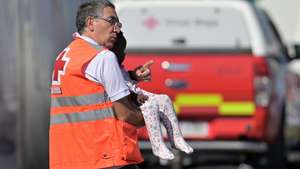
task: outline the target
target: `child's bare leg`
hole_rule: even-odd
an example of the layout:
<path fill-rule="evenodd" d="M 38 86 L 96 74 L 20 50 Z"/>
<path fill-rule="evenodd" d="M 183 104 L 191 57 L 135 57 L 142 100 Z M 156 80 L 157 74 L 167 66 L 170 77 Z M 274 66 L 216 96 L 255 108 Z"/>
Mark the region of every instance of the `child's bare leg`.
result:
<path fill-rule="evenodd" d="M 168 135 L 172 144 L 178 149 L 188 154 L 193 152 L 193 148 L 187 144 L 182 135 L 178 122 L 175 110 L 174 109 L 171 99 L 166 95 L 156 95 L 157 99 L 159 100 L 158 105 L 159 103 L 159 110 L 160 116 L 163 122 L 163 123 L 167 130 Z"/>
<path fill-rule="evenodd" d="M 160 121 L 158 113 L 158 106 L 156 102 L 155 102 L 149 97 L 147 101 L 141 106 L 140 106 L 145 122 L 148 133 L 152 148 L 153 154 L 157 156 L 162 159 L 166 159 L 169 160 L 174 159 L 174 155 L 173 154 L 167 147 L 163 140 L 163 139 L 160 126 Z"/>

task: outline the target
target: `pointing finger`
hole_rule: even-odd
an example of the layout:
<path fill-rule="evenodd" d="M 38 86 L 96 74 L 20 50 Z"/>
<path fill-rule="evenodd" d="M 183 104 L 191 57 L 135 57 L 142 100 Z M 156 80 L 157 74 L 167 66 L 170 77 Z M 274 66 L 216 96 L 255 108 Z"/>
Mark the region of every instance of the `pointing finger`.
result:
<path fill-rule="evenodd" d="M 150 68 L 151 65 L 155 63 L 153 62 L 155 61 L 151 60 L 147 62 L 143 65 L 143 68 L 147 69 L 145 68 Z"/>

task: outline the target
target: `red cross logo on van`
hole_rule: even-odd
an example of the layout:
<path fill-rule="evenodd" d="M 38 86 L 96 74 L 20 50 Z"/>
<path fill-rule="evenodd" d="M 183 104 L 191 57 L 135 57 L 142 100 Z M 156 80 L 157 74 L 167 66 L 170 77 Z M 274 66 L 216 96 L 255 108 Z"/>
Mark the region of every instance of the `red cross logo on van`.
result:
<path fill-rule="evenodd" d="M 148 30 L 153 30 L 155 28 L 159 25 L 159 22 L 157 21 L 158 20 L 153 17 L 150 17 L 146 19 L 143 24 L 147 27 L 146 28 L 150 29 Z"/>
<path fill-rule="evenodd" d="M 65 74 L 65 71 L 68 63 L 70 59 L 66 56 L 69 50 L 69 48 L 67 48 L 59 54 L 56 60 L 54 65 L 54 69 L 52 79 L 52 83 L 57 85 L 60 84 L 60 76 Z"/>

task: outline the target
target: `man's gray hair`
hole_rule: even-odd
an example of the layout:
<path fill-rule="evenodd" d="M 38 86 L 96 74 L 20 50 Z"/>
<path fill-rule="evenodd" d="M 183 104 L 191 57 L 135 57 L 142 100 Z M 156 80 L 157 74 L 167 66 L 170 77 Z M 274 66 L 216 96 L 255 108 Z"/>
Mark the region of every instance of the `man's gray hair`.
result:
<path fill-rule="evenodd" d="M 84 3 L 79 6 L 76 17 L 76 23 L 77 31 L 81 34 L 83 33 L 84 29 L 86 26 L 86 21 L 87 17 L 99 17 L 99 11 L 101 15 L 102 13 L 104 8 L 107 7 L 111 7 L 115 10 L 115 6 L 108 0 L 93 0 Z"/>

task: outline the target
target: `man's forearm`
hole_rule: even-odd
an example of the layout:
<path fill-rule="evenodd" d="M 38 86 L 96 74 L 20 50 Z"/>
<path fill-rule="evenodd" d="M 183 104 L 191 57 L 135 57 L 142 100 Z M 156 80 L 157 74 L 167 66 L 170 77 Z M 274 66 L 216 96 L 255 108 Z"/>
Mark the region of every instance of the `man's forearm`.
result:
<path fill-rule="evenodd" d="M 123 120 L 137 127 L 143 127 L 145 124 L 144 119 L 141 113 L 131 112 L 127 113 L 127 117 L 126 115 L 122 120 Z"/>
<path fill-rule="evenodd" d="M 133 106 L 129 100 L 130 100 L 130 95 L 119 100 L 113 102 L 113 106 L 116 114 L 116 117 L 121 120 L 125 121 L 137 127 L 142 127 L 145 125 L 144 120 L 144 119 L 141 112 L 135 107 Z"/>

